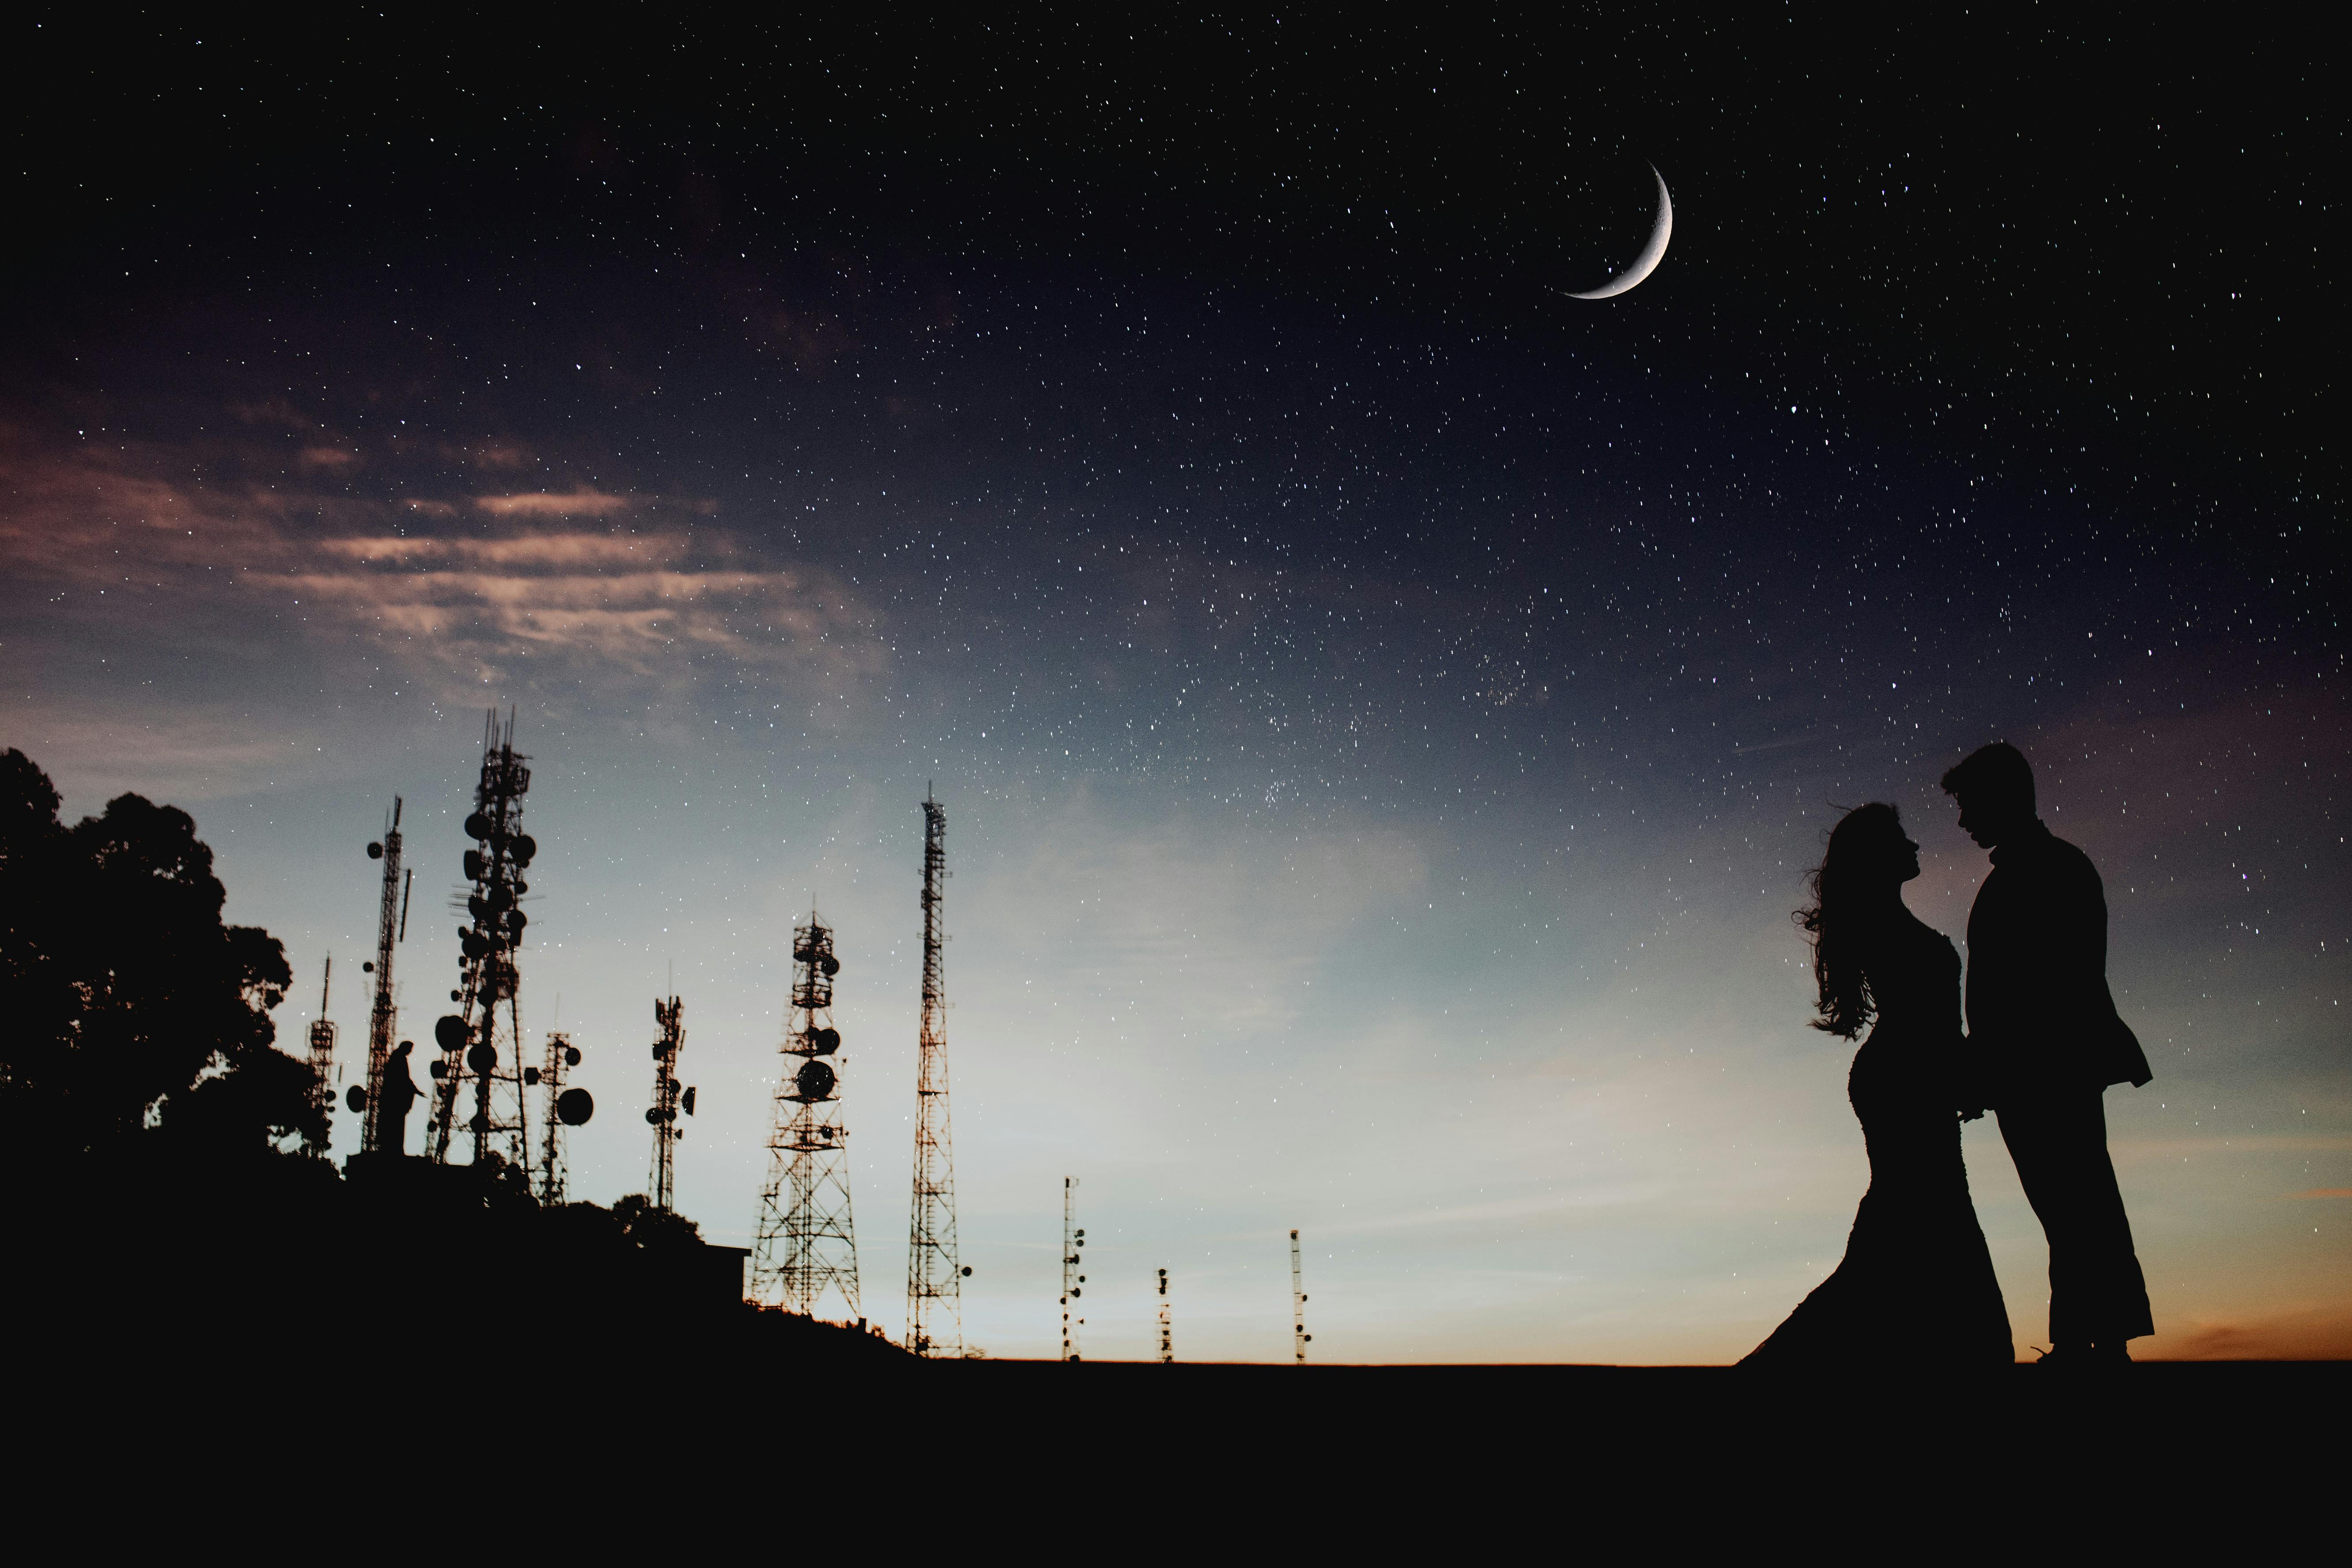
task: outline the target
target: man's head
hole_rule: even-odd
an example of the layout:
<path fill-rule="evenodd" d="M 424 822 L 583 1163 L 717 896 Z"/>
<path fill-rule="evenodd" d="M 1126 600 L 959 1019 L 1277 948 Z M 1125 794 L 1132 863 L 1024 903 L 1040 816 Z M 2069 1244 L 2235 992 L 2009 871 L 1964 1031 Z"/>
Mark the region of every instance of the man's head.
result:
<path fill-rule="evenodd" d="M 413 1042 L 405 1040 L 399 1042 L 393 1054 L 395 1058 L 404 1058 L 408 1057 L 413 1049 Z"/>
<path fill-rule="evenodd" d="M 1979 748 L 1942 775 L 1941 787 L 1956 800 L 1959 809 L 1959 826 L 1981 847 L 1990 849 L 2037 820 L 2032 769 L 2021 752 L 2009 743 L 1998 742 Z"/>

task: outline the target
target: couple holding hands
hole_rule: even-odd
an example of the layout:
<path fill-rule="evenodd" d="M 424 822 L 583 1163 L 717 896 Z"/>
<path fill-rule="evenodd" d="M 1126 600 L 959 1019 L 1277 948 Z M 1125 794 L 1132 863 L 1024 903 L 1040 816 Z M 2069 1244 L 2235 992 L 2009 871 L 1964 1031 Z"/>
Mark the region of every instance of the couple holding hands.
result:
<path fill-rule="evenodd" d="M 1872 1174 L 1841 1264 L 1742 1364 L 1813 1370 L 1826 1363 L 1990 1366 L 2012 1361 L 2010 1323 L 1967 1184 L 1958 1125 L 1991 1109 L 2050 1247 L 2049 1364 L 2127 1363 L 2126 1341 L 2153 1333 L 2147 1291 L 2106 1144 L 2103 1093 L 2114 1082 L 2145 1085 L 2152 1076 L 2137 1040 L 2118 1016 L 2105 980 L 2106 914 L 2102 880 L 2087 857 L 2038 820 L 2032 768 L 2016 747 L 1998 742 L 1975 751 L 1940 781 L 1958 806 L 1960 825 L 1993 862 L 1969 915 L 1964 1036 L 1960 962 L 1948 940 L 1910 914 L 1900 890 L 1921 868 L 1894 806 L 1866 804 L 1839 820 L 1811 884 L 1814 903 L 1795 917 L 1812 940 L 1821 1030 L 1849 1039 L 1871 1029 L 1853 1058 L 1848 1091 L 1864 1134 Z"/>

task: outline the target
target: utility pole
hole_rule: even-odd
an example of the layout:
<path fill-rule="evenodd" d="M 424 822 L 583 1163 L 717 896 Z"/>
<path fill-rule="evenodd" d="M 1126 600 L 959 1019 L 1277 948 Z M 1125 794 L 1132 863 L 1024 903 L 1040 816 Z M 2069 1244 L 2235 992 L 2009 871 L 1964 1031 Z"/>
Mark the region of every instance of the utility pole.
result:
<path fill-rule="evenodd" d="M 1297 1364 L 1305 1365 L 1307 1358 L 1306 1345 L 1311 1341 L 1303 1325 L 1303 1310 L 1307 1299 L 1303 1288 L 1299 1232 L 1294 1227 L 1290 1232 L 1294 1304 L 1294 1349 Z"/>
<path fill-rule="evenodd" d="M 1071 1304 L 1081 1297 L 1085 1275 L 1078 1270 L 1083 1267 L 1084 1229 L 1075 1227 L 1075 1192 L 1078 1179 L 1066 1176 L 1062 1265 L 1062 1362 L 1074 1363 L 1081 1361 L 1077 1331 L 1085 1319 L 1074 1316 Z"/>
<path fill-rule="evenodd" d="M 957 1356 L 962 1353 L 960 1282 L 971 1270 L 960 1265 L 956 1224 L 942 974 L 945 807 L 927 793 L 922 885 L 923 949 L 917 1091 L 917 1121 L 908 1255 L 907 1349 L 917 1354 Z"/>
<path fill-rule="evenodd" d="M 337 1039 L 337 1028 L 327 1017 L 331 975 L 331 955 L 325 962 L 320 1015 L 308 1030 L 309 1065 L 313 1078 L 309 1096 L 313 1115 L 311 1127 L 303 1133 L 304 1153 L 314 1158 L 325 1159 L 331 1136 L 330 1119 L 334 1098 L 331 1076 Z"/>

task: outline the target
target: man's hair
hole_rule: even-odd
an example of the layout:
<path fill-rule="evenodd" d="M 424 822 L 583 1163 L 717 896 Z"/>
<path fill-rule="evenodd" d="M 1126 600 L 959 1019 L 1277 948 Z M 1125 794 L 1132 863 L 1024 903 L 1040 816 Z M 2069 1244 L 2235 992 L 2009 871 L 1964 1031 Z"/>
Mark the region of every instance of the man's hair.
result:
<path fill-rule="evenodd" d="M 2030 763 L 2017 748 L 2006 742 L 1996 742 L 1979 748 L 1942 775 L 1941 787 L 1946 793 L 1986 802 L 2010 801 L 2031 814 L 2035 805 L 2035 789 Z"/>

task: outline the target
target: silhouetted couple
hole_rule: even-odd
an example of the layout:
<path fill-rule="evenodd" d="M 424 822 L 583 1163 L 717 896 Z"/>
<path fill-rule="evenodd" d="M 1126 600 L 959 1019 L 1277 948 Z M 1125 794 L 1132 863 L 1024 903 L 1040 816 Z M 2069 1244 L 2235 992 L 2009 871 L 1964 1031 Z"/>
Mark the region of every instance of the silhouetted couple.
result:
<path fill-rule="evenodd" d="M 1838 822 L 1811 885 L 1815 903 L 1797 915 L 1813 942 L 1820 1029 L 1850 1039 L 1871 1026 L 1850 1071 L 1849 1095 L 1864 1133 L 1872 1174 L 1840 1266 L 1743 1363 L 1766 1366 L 2007 1364 L 2012 1357 L 2007 1314 L 1969 1192 L 1958 1127 L 1991 1108 L 2049 1245 L 2051 1363 L 2127 1362 L 2126 1340 L 2153 1333 L 2145 1286 L 2106 1144 L 2102 1096 L 2111 1083 L 2146 1084 L 2151 1075 L 2137 1041 L 2117 1016 L 2105 979 L 2106 913 L 2101 879 L 2086 856 L 2038 820 L 2031 767 L 2015 747 L 1998 742 L 1973 752 L 1941 780 L 1959 807 L 1959 824 L 1993 861 L 1969 916 L 1965 1037 L 1962 1033 L 1961 964 L 1949 942 L 1909 913 L 1900 889 L 1921 868 L 1892 805 L 1862 805 Z"/>

